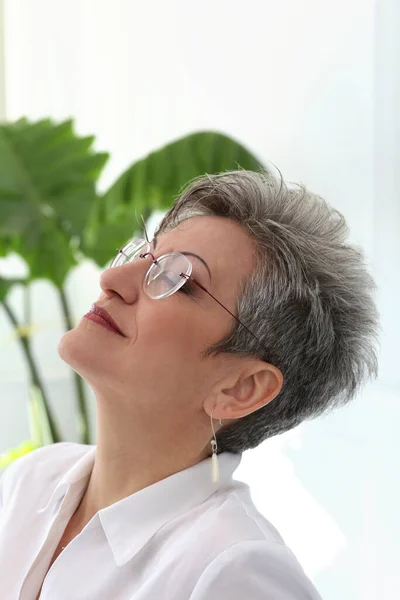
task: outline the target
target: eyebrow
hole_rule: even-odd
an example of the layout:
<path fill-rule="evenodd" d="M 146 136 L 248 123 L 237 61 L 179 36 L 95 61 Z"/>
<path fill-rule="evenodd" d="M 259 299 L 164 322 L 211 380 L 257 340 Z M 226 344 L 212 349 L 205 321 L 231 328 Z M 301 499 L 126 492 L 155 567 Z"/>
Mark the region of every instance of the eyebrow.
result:
<path fill-rule="evenodd" d="M 212 280 L 211 272 L 207 264 L 202 257 L 192 252 L 188 251 L 181 251 L 180 253 L 186 256 L 191 256 L 195 257 L 203 263 L 203 264 L 206 268 L 209 274 L 210 280 Z M 157 239 L 156 235 L 153 239 L 154 250 L 155 248 L 156 250 L 157 243 Z"/>

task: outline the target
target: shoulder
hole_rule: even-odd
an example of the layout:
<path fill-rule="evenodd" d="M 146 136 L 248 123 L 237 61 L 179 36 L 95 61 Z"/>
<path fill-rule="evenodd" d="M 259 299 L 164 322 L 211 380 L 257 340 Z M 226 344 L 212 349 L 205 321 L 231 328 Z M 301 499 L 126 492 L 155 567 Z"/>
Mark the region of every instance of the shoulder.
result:
<path fill-rule="evenodd" d="M 215 600 L 226 597 L 232 600 L 242 600 L 247 597 L 256 600 L 320 600 L 320 596 L 296 557 L 272 523 L 261 513 L 253 503 L 249 486 L 242 482 L 234 481 L 228 488 L 210 498 L 209 508 L 203 516 L 203 521 L 196 530 L 197 538 L 197 553 L 199 545 L 206 551 L 202 561 L 204 565 L 193 592 L 190 600 Z"/>
<path fill-rule="evenodd" d="M 220 497 L 219 502 L 219 506 L 216 507 L 218 526 L 224 529 L 226 533 L 230 532 L 229 538 L 232 546 L 235 542 L 255 540 L 267 541 L 273 544 L 280 544 L 284 545 L 284 541 L 278 530 L 274 526 L 257 508 L 253 502 L 251 492 L 248 484 L 235 480 Z M 213 526 L 215 529 L 215 522 Z"/>
<path fill-rule="evenodd" d="M 268 598 L 275 600 L 321 600 L 317 591 L 288 547 L 283 544 L 272 543 L 266 540 L 241 541 L 226 549 L 215 557 L 213 561 L 209 563 L 199 579 L 189 600 L 211 600 L 228 597 L 232 600 L 241 600 L 246 597 L 255 600 L 264 600 Z"/>
<path fill-rule="evenodd" d="M 31 485 L 37 487 L 46 484 L 56 483 L 66 469 L 92 448 L 93 446 L 70 442 L 59 442 L 38 448 L 12 462 L 0 475 L 0 506 L 7 503 L 10 496 L 21 491 L 27 491 Z"/>

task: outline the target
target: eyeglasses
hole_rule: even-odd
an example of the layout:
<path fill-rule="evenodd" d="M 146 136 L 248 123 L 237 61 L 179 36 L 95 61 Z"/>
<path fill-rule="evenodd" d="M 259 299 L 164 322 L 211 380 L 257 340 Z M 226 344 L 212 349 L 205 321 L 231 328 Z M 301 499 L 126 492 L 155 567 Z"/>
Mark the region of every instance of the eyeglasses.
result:
<path fill-rule="evenodd" d="M 241 325 L 262 345 L 259 339 L 227 308 L 216 298 L 199 282 L 191 275 L 193 266 L 188 257 L 178 252 L 172 252 L 162 255 L 157 260 L 150 251 L 150 245 L 147 241 L 138 238 L 134 238 L 125 245 L 122 249 L 118 249 L 118 253 L 111 263 L 110 267 L 117 267 L 131 262 L 139 258 L 144 259 L 150 255 L 152 259 L 152 263 L 145 275 L 143 283 L 143 288 L 146 294 L 151 298 L 156 300 L 165 298 L 173 294 L 180 289 L 183 292 L 190 293 L 188 289 L 188 282 L 194 283 L 210 296 L 236 320 Z"/>

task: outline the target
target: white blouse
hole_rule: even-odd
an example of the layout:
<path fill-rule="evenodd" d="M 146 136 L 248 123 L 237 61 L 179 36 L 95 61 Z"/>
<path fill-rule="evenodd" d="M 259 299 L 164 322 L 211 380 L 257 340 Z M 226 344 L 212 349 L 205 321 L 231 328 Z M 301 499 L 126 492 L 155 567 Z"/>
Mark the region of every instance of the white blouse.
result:
<path fill-rule="evenodd" d="M 0 599 L 5 600 L 35 600 L 43 582 L 40 600 L 319 600 L 320 596 L 276 530 L 257 510 L 252 501 L 248 485 L 231 477 L 241 460 L 241 455 L 225 452 L 219 455 L 220 482 L 211 482 L 211 458 L 159 481 L 99 511 L 59 555 L 45 577 L 46 572 L 66 525 L 80 502 L 87 485 L 94 462 L 96 446 L 62 442 L 40 448 L 13 462 L 4 472 L 0 482 Z"/>

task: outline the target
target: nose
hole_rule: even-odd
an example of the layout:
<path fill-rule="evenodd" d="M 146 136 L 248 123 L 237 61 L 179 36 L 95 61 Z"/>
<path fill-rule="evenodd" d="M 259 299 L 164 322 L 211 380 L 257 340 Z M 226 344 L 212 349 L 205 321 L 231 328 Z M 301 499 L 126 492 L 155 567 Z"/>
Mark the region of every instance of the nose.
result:
<path fill-rule="evenodd" d="M 138 258 L 127 264 L 108 268 L 101 273 L 99 282 L 102 290 L 106 296 L 111 297 L 118 295 L 127 304 L 131 304 L 136 303 L 141 292 L 145 274 L 150 265 L 151 260 L 150 257 L 147 259 Z"/>

